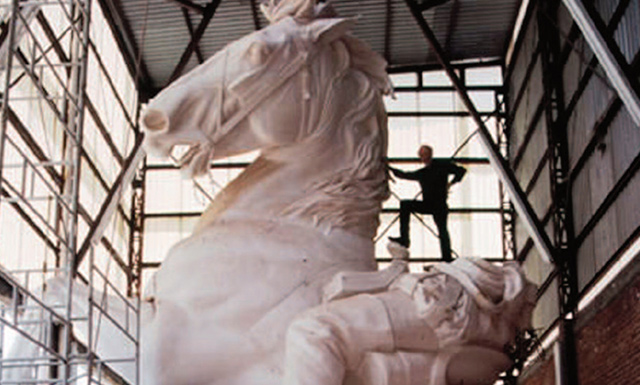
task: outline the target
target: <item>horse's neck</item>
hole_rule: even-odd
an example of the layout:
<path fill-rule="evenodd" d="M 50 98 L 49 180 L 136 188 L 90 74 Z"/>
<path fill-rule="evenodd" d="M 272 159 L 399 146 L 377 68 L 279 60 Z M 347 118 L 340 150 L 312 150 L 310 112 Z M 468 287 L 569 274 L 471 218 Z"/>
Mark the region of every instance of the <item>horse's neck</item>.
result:
<path fill-rule="evenodd" d="M 349 60 L 331 64 L 335 55 L 325 55 L 318 63 L 331 68 L 339 68 L 340 77 L 318 76 L 314 79 L 332 79 L 332 85 L 318 84 L 311 88 L 318 92 L 313 97 L 313 103 L 307 105 L 306 118 L 297 132 L 302 139 L 298 142 L 266 151 L 261 157 L 220 193 L 202 218 L 199 229 L 220 219 L 243 218 L 258 218 L 294 222 L 314 227 L 326 233 L 339 229 L 372 239 L 377 228 L 382 201 L 388 197 L 387 174 L 384 159 L 386 152 L 386 117 L 379 90 L 369 77 L 358 71 L 347 71 Z M 338 44 L 335 48 L 346 52 L 346 45 Z"/>
<path fill-rule="evenodd" d="M 259 219 L 292 222 L 328 233 L 335 229 L 341 229 L 370 239 L 377 228 L 380 200 L 363 182 L 356 180 L 353 176 L 353 154 L 343 149 L 344 145 L 337 145 L 331 150 L 327 148 L 320 148 L 316 145 L 313 149 L 305 148 L 283 149 L 284 154 L 277 151 L 260 157 L 224 189 L 218 195 L 203 215 L 199 227 L 202 228 L 221 220 L 240 219 Z"/>

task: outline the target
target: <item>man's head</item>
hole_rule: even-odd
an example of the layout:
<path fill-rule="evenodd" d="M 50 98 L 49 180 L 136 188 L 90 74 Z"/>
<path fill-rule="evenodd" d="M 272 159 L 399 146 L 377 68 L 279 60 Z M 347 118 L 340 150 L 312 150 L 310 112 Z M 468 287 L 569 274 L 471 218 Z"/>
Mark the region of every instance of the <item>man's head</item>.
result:
<path fill-rule="evenodd" d="M 431 147 L 427 145 L 423 145 L 419 148 L 418 153 L 418 155 L 421 160 L 425 165 L 429 165 L 431 163 L 432 159 L 433 151 L 432 147 Z"/>

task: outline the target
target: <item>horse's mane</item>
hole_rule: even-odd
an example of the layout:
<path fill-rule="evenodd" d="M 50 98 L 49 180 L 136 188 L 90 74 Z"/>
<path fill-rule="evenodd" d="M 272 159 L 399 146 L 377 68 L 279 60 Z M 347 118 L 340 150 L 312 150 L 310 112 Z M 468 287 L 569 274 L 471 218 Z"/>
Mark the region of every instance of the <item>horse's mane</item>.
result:
<path fill-rule="evenodd" d="M 307 167 L 311 177 L 301 185 L 302 194 L 288 194 L 291 198 L 270 215 L 312 222 L 326 233 L 337 227 L 371 239 L 377 230 L 382 203 L 389 196 L 388 177 L 385 158 L 387 149 L 387 119 L 381 96 L 391 92 L 391 85 L 386 70 L 386 61 L 366 45 L 349 34 L 346 28 L 338 28 L 331 40 L 319 43 L 317 52 L 297 79 L 308 97 L 300 107 L 306 109 L 296 142 L 263 149 L 259 159 L 223 190 L 215 205 L 208 208 L 199 227 L 216 217 L 217 210 L 227 208 L 246 186 L 248 181 L 265 176 L 264 164 L 276 167 Z M 318 19 L 324 19 L 322 25 L 335 16 L 329 5 L 315 5 L 315 0 L 272 0 L 264 6 L 266 16 L 272 23 L 285 22 L 284 18 L 293 17 L 297 24 L 304 27 Z"/>
<path fill-rule="evenodd" d="M 313 183 L 305 197 L 290 204 L 283 215 L 297 215 L 312 218 L 315 224 L 326 230 L 340 228 L 370 237 L 374 235 L 379 223 L 379 216 L 382 202 L 389 197 L 388 176 L 385 159 L 387 148 L 387 118 L 381 98 L 382 94 L 390 92 L 390 83 L 385 70 L 386 62 L 363 43 L 349 35 L 345 35 L 331 44 L 332 56 L 338 58 L 336 75 L 329 84 L 317 84 L 326 89 L 322 111 L 313 131 L 302 145 L 297 145 L 294 151 L 300 153 L 289 155 L 321 158 L 323 152 L 330 150 L 337 141 L 352 148 L 346 149 L 349 158 L 343 167 L 328 177 Z M 344 110 L 344 90 L 341 85 L 345 77 L 351 77 L 348 86 L 356 86 L 358 99 L 348 105 L 354 108 Z"/>

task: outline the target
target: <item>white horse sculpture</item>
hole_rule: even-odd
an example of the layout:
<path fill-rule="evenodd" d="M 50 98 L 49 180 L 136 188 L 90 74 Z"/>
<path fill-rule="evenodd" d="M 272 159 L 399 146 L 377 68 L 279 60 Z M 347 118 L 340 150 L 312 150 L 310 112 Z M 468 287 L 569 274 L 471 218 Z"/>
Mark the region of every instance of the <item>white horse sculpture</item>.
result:
<path fill-rule="evenodd" d="M 191 146 L 182 163 L 191 174 L 205 173 L 211 160 L 259 149 L 260 157 L 218 195 L 203 215 L 193 235 L 173 247 L 155 277 L 153 287 L 154 311 L 148 315 L 143 354 L 145 373 L 156 373 L 144 384 L 278 384 L 282 382 L 284 338 L 288 325 L 297 314 L 320 303 L 323 285 L 338 271 L 375 271 L 373 240 L 382 203 L 389 196 L 385 163 L 387 127 L 382 95 L 391 91 L 384 60 L 347 32 L 355 20 L 331 17 L 330 7 L 314 6 L 315 1 L 285 1 L 265 7 L 272 25 L 227 46 L 198 68 L 176 81 L 149 103 L 142 120 L 147 131 L 149 148 L 167 154 L 176 143 Z"/>
<path fill-rule="evenodd" d="M 304 385 L 357 384 L 422 384 L 428 377 L 432 384 L 491 384 L 499 371 L 506 369 L 510 362 L 501 350 L 530 319 L 532 287 L 515 264 L 497 267 L 480 260 L 463 260 L 436 268 L 436 273 L 415 276 L 397 268 L 376 274 L 373 240 L 382 203 L 388 196 L 386 156 L 387 127 L 382 95 L 391 91 L 383 59 L 347 32 L 355 20 L 336 17 L 330 6 L 316 5 L 314 0 L 272 0 L 262 8 L 272 25 L 229 45 L 211 59 L 161 92 L 149 105 L 143 116 L 150 148 L 167 154 L 176 143 L 190 146 L 181 163 L 192 174 L 207 172 L 211 160 L 260 149 L 260 157 L 218 195 L 203 215 L 193 235 L 172 248 L 156 276 L 153 288 L 154 310 L 149 316 L 143 344 L 144 373 L 154 373 L 144 384 Z M 320 308 L 324 287 L 347 289 L 335 297 L 353 296 Z M 355 292 L 341 284 L 355 279 Z M 338 272 L 338 285 L 326 285 Z M 407 249 L 391 250 L 401 258 Z M 421 353 L 398 354 L 403 350 L 417 350 Z"/>
<path fill-rule="evenodd" d="M 142 385 L 356 385 L 446 384 L 488 384 L 510 364 L 501 347 L 513 340 L 517 328 L 526 326 L 530 317 L 531 288 L 516 265 L 493 266 L 485 261 L 460 260 L 434 268 L 433 273 L 406 274 L 406 248 L 389 248 L 397 259 L 387 271 L 376 272 L 373 240 L 382 203 L 388 196 L 388 176 L 385 163 L 387 127 L 382 95 L 391 91 L 384 60 L 347 32 L 355 20 L 335 17 L 329 6 L 315 5 L 315 0 L 272 0 L 263 8 L 272 25 L 227 46 L 212 58 L 171 85 L 150 102 L 143 116 L 148 148 L 166 155 L 178 144 L 190 146 L 181 163 L 193 175 L 207 172 L 211 160 L 260 149 L 260 157 L 218 195 L 203 215 L 194 233 L 171 249 L 149 287 L 142 313 Z M 97 355 L 118 356 L 118 343 L 107 329 L 97 345 Z M 49 284 L 50 303 L 64 298 L 64 285 Z M 135 379 L 135 374 L 114 366 L 126 379 Z M 74 330 L 82 341 L 83 329 Z M 332 302 L 319 307 L 324 297 Z"/>

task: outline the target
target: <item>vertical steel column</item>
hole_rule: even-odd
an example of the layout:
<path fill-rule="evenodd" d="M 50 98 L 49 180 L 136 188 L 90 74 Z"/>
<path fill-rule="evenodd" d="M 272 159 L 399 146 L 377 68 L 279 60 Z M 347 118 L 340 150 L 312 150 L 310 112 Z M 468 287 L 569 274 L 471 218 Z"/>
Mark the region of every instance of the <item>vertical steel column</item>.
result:
<path fill-rule="evenodd" d="M 131 205 L 129 251 L 129 265 L 132 274 L 129 278 L 127 296 L 136 298 L 138 311 L 136 319 L 137 331 L 137 336 L 139 339 L 141 322 L 140 313 L 142 284 L 143 250 L 144 239 L 145 205 L 146 173 L 146 157 L 139 167 L 133 180 L 132 185 L 133 195 Z M 136 376 L 135 385 L 140 384 L 140 343 L 136 345 L 135 359 L 136 369 Z"/>
<path fill-rule="evenodd" d="M 72 112 L 69 116 L 70 126 L 68 131 L 72 133 L 71 144 L 71 168 L 68 174 L 69 179 L 66 183 L 71 201 L 71 211 L 67 223 L 69 251 L 65 261 L 65 268 L 67 277 L 67 297 L 66 312 L 67 320 L 71 320 L 73 311 L 72 307 L 73 285 L 74 276 L 73 272 L 78 250 L 78 213 L 82 154 L 85 108 L 85 92 L 88 68 L 91 4 L 91 0 L 77 0 L 73 5 L 72 17 L 81 16 L 82 25 L 80 30 L 71 25 L 75 32 L 74 39 L 75 44 L 72 53 L 71 62 L 76 63 L 72 69 L 71 86 L 72 84 L 71 98 L 75 99 L 70 105 Z M 72 354 L 72 335 L 70 325 L 63 331 L 63 353 L 66 360 L 62 383 L 67 385 L 72 375 L 72 368 L 69 360 Z M 73 24 L 73 20 L 68 21 Z"/>
<path fill-rule="evenodd" d="M 129 251 L 129 264 L 132 273 L 129 278 L 128 287 L 128 296 L 133 297 L 138 297 L 141 295 L 142 273 L 142 267 L 143 261 L 142 257 L 144 234 L 144 216 L 146 169 L 146 160 L 137 171 L 132 184 L 132 193 L 130 234 Z"/>
<path fill-rule="evenodd" d="M 505 190 L 503 183 L 501 181 L 499 187 L 500 200 L 501 206 L 500 206 L 502 233 L 503 259 L 515 259 L 516 255 L 515 234 L 515 220 L 513 206 Z M 508 144 L 509 130 L 507 115 L 508 110 L 507 99 L 503 92 L 495 92 L 497 136 L 498 134 L 498 147 L 502 155 L 505 159 L 509 159 L 509 148 Z"/>
<path fill-rule="evenodd" d="M 544 93 L 543 100 L 549 152 L 550 185 L 553 202 L 552 215 L 554 234 L 553 241 L 557 251 L 557 268 L 559 272 L 558 291 L 561 321 L 559 343 L 558 348 L 561 378 L 561 385 L 578 385 L 577 365 L 574 332 L 574 310 L 577 303 L 578 293 L 576 259 L 574 243 L 575 234 L 573 225 L 572 200 L 568 175 L 570 170 L 567 129 L 568 116 L 565 109 L 562 71 L 563 65 L 559 36 L 557 29 L 538 27 L 541 52 L 542 76 Z M 537 21 L 539 26 L 548 25 L 550 20 L 553 25 L 558 25 L 557 15 L 561 0 L 542 0 L 538 2 Z"/>
<path fill-rule="evenodd" d="M 555 262 L 555 252 L 550 240 L 543 227 L 532 208 L 525 194 L 519 185 L 514 174 L 500 153 L 493 140 L 492 136 L 470 98 L 464 85 L 447 59 L 443 50 L 422 14 L 419 6 L 412 0 L 404 0 L 408 6 L 440 64 L 446 72 L 462 101 L 478 126 L 481 141 L 486 151 L 491 164 L 508 190 L 516 210 L 526 226 L 531 237 L 543 258 L 549 263 Z"/>

